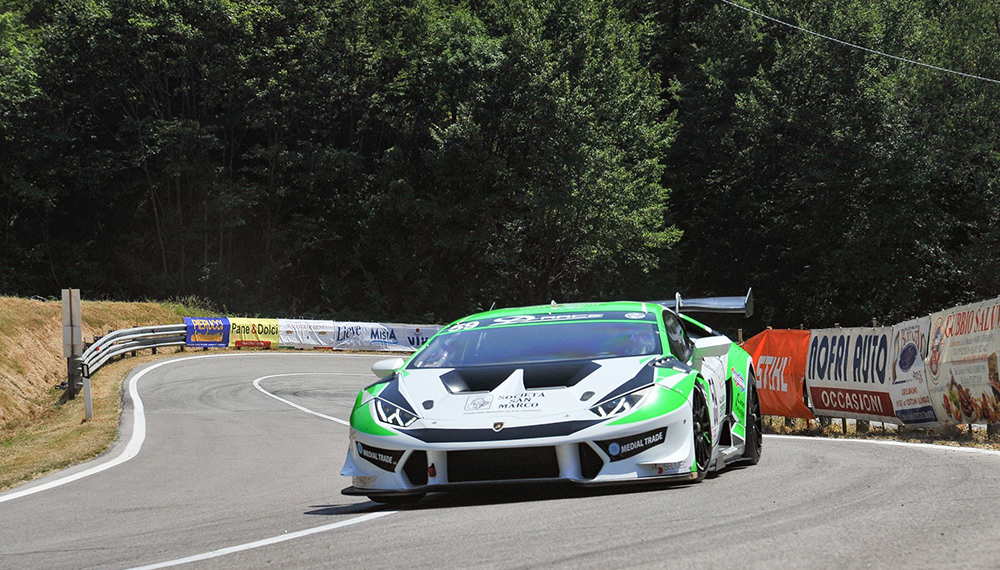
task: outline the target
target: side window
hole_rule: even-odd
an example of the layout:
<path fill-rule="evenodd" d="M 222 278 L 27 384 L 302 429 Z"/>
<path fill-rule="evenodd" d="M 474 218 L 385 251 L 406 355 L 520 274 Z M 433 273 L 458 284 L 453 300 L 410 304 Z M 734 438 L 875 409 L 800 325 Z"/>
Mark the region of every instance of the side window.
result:
<path fill-rule="evenodd" d="M 690 358 L 693 351 L 691 344 L 687 338 L 683 328 L 677 317 L 668 311 L 664 311 L 663 318 L 668 339 L 670 351 L 675 357 L 682 361 L 687 362 Z"/>

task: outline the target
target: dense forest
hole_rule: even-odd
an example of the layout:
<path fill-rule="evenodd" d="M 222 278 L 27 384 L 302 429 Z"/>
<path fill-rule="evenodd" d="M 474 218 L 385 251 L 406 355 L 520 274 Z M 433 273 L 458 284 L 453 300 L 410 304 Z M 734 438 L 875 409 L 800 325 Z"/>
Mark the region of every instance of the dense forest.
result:
<path fill-rule="evenodd" d="M 442 322 L 487 307 L 578 300 L 671 298 L 676 288 L 688 295 L 740 294 L 753 285 L 759 312 L 747 326 L 822 326 L 895 320 L 1000 293 L 1000 83 L 930 69 L 818 37 L 718 0 L 330 0 L 0 0 L 0 294 L 48 296 L 73 285 L 88 298 L 135 299 L 198 296 L 231 313 Z M 741 0 L 742 7 L 859 46 L 986 78 L 1000 79 L 1000 3 L 996 0 Z"/>

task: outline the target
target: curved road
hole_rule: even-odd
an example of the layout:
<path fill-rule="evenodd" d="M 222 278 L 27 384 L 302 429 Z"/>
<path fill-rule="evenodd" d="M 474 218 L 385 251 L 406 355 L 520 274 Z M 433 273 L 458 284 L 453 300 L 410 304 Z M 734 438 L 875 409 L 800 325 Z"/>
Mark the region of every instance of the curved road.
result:
<path fill-rule="evenodd" d="M 732 470 L 693 486 L 430 496 L 419 504 L 398 511 L 338 492 L 350 482 L 339 475 L 347 444 L 346 419 L 358 389 L 375 381 L 368 369 L 380 357 L 355 355 L 250 354 L 174 358 L 133 370 L 145 418 L 145 434 L 139 454 L 106 470 L 58 486 L 67 475 L 86 472 L 117 457 L 133 437 L 134 405 L 126 405 L 121 439 L 104 457 L 0 495 L 0 568 L 284 568 L 618 568 L 642 566 L 700 568 L 739 567 L 773 569 L 782 563 L 809 568 L 982 568 L 1000 565 L 1000 454 L 834 440 L 766 438 L 764 457 L 757 467 Z M 23 497 L 25 489 L 46 489 Z"/>

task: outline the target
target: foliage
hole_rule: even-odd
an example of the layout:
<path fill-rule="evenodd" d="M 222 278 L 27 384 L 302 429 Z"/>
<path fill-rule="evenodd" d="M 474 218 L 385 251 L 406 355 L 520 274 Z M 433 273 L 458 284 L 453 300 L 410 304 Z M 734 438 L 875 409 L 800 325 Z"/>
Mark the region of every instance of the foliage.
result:
<path fill-rule="evenodd" d="M 93 298 L 199 297 L 230 312 L 401 320 L 451 318 L 495 303 L 506 305 L 594 299 L 670 297 L 676 286 L 689 295 L 736 294 L 753 284 L 760 314 L 750 326 L 816 326 L 897 320 L 950 304 L 999 294 L 1000 200 L 1000 86 L 933 71 L 834 43 L 762 19 L 723 3 L 688 0 L 568 1 L 338 0 L 323 3 L 282 0 L 0 0 L 0 209 L 4 217 L 0 292 L 30 296 L 76 285 Z M 745 0 L 748 7 L 846 41 L 937 65 L 1000 79 L 1000 9 L 993 0 L 901 2 Z"/>

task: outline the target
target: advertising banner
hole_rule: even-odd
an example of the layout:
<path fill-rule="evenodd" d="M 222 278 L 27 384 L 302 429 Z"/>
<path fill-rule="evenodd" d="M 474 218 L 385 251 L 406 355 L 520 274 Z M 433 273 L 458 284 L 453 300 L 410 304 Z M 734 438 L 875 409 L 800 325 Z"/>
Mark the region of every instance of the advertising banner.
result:
<path fill-rule="evenodd" d="M 440 328 L 436 326 L 426 326 L 405 324 L 288 319 L 278 319 L 280 346 L 320 349 L 347 349 L 371 351 L 394 351 L 409 352 L 414 351 L 424 344 Z"/>
<path fill-rule="evenodd" d="M 932 406 L 926 378 L 925 361 L 927 355 L 930 317 L 923 317 L 892 326 L 892 381 L 889 389 L 897 418 L 905 424 L 926 427 L 938 425 L 937 416 Z"/>
<path fill-rule="evenodd" d="M 892 327 L 856 328 L 816 329 L 811 331 L 806 371 L 806 380 L 814 411 L 819 415 L 866 420 L 896 422 L 896 416 L 890 391 L 892 371 L 890 339 L 892 332 Z"/>
<path fill-rule="evenodd" d="M 803 418 L 812 419 L 813 415 L 803 400 L 803 385 L 810 335 L 810 331 L 798 330 L 767 330 L 746 341 L 742 346 L 753 358 L 762 413 L 766 415 L 776 415 L 793 418 Z"/>
<path fill-rule="evenodd" d="M 938 420 L 943 423 L 1000 423 L 1000 379 L 997 362 L 1000 351 L 1000 298 L 989 301 L 963 306 L 933 314 L 930 319 L 929 355 L 926 366 L 930 396 Z"/>
<path fill-rule="evenodd" d="M 225 317 L 184 317 L 186 328 L 186 345 L 194 347 L 228 347 L 230 330 L 229 319 Z"/>
<path fill-rule="evenodd" d="M 279 328 L 277 319 L 259 318 L 239 318 L 233 317 L 228 319 L 230 324 L 229 347 L 277 348 L 279 343 Z"/>
<path fill-rule="evenodd" d="M 333 321 L 320 320 L 282 319 L 278 318 L 279 332 L 279 346 L 284 347 L 289 347 L 311 349 L 335 349 L 335 339 L 337 328 L 337 323 Z"/>
<path fill-rule="evenodd" d="M 437 332 L 438 327 L 423 327 L 415 325 L 409 325 L 355 322 L 336 322 L 335 348 L 345 349 L 391 351 L 413 351 L 418 348 Z"/>

